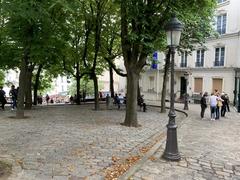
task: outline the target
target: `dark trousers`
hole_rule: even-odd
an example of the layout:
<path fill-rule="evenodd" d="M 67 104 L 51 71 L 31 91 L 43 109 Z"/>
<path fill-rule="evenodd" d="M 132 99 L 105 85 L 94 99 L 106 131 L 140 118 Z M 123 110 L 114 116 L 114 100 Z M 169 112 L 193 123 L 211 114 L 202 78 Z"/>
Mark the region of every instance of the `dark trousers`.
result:
<path fill-rule="evenodd" d="M 215 119 L 216 117 L 216 107 L 215 106 L 211 106 L 210 108 L 211 114 L 211 119 Z"/>
<path fill-rule="evenodd" d="M 229 104 L 227 102 L 226 104 L 226 108 L 229 113 L 230 111 Z"/>
<path fill-rule="evenodd" d="M 143 112 L 146 112 L 147 108 L 146 110 L 146 103 L 142 103 L 138 106 L 140 106 L 140 111 L 143 107 Z"/>
<path fill-rule="evenodd" d="M 220 117 L 220 107 L 218 105 L 216 108 L 216 119 L 219 119 Z"/>
<path fill-rule="evenodd" d="M 17 106 L 17 99 L 14 97 L 12 97 L 12 107 L 14 110 Z"/>
<path fill-rule="evenodd" d="M 200 114 L 201 118 L 205 118 L 204 117 L 206 106 L 202 105 L 201 106 L 201 113 Z"/>
<path fill-rule="evenodd" d="M 5 108 L 5 104 L 7 103 L 3 102 L 0 102 L 1 103 L 1 107 L 4 111 Z"/>
<path fill-rule="evenodd" d="M 224 117 L 226 112 L 226 105 L 223 105 L 221 108 L 221 117 Z"/>

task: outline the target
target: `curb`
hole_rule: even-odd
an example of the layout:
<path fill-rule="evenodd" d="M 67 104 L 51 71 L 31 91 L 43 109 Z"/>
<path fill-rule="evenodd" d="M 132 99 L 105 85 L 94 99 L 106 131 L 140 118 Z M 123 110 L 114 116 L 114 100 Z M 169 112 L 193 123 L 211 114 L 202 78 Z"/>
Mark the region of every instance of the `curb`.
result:
<path fill-rule="evenodd" d="M 161 135 L 159 136 L 164 137 L 158 141 L 142 158 L 135 164 L 130 167 L 124 174 L 117 178 L 120 180 L 126 180 L 130 179 L 133 174 L 142 167 L 145 162 L 161 147 L 166 140 L 165 137 L 166 137 L 166 133 L 165 131 L 159 134 Z M 179 112 L 183 113 L 186 117 L 186 120 L 189 117 L 187 112 L 183 111 L 184 110 L 174 109 L 178 112 Z M 153 105 L 147 105 L 150 106 L 155 107 L 159 107 L 161 106 Z M 167 107 L 165 108 L 169 109 L 169 107 Z M 183 122 L 182 120 L 181 124 L 181 126 Z"/>

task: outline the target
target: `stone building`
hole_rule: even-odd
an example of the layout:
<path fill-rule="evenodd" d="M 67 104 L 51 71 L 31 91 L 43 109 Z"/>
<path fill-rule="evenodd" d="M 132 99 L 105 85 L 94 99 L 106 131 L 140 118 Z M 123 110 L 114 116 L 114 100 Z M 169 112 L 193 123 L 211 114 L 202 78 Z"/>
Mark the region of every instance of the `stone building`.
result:
<path fill-rule="evenodd" d="M 240 98 L 238 96 L 240 92 L 240 10 L 239 12 L 240 6 L 239 0 L 217 0 L 217 7 L 215 15 L 216 22 L 214 26 L 219 34 L 219 38 L 208 38 L 205 44 L 205 48 L 201 47 L 196 47 L 196 50 L 189 54 L 185 53 L 179 54 L 176 53 L 175 64 L 175 86 L 176 100 L 180 99 L 184 93 L 188 93 L 192 97 L 196 97 L 201 92 L 207 92 L 210 94 L 214 89 L 218 89 L 220 92 L 224 92 L 229 95 L 231 103 L 238 105 Z M 141 89 L 147 99 L 160 99 L 161 95 L 164 60 L 165 57 L 163 53 L 158 53 L 159 55 L 158 60 L 160 61 L 158 69 L 146 69 L 141 77 L 140 84 Z M 169 95 L 169 88 L 168 86 L 167 94 Z"/>

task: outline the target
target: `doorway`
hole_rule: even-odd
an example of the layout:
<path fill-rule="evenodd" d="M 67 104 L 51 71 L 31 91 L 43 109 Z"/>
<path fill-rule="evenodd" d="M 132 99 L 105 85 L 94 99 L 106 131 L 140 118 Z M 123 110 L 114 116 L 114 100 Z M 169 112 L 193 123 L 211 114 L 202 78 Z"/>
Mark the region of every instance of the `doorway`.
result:
<path fill-rule="evenodd" d="M 187 93 L 187 81 L 185 77 L 181 77 L 180 84 L 180 98 L 183 99 L 184 98 L 184 94 Z"/>

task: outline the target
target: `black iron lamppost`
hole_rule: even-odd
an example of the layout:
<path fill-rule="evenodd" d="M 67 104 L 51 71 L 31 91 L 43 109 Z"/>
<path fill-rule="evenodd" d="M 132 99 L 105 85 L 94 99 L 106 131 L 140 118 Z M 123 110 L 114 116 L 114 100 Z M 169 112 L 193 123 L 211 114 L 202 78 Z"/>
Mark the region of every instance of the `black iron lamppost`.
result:
<path fill-rule="evenodd" d="M 185 72 L 184 75 L 186 82 L 186 91 L 184 95 L 184 108 L 182 109 L 187 110 L 189 110 L 188 102 L 189 100 L 189 94 L 187 92 L 188 83 L 190 83 L 188 81 L 189 77 L 189 73 L 187 72 Z"/>
<path fill-rule="evenodd" d="M 166 26 L 167 42 L 167 44 L 171 51 L 171 65 L 170 69 L 171 73 L 171 77 L 170 90 L 171 88 L 170 95 L 170 110 L 168 115 L 169 117 L 169 121 L 167 127 L 167 136 L 166 145 L 164 153 L 162 157 L 167 160 L 176 161 L 180 160 L 181 159 L 180 155 L 178 151 L 177 136 L 177 126 L 175 123 L 175 118 L 176 116 L 174 106 L 175 97 L 174 90 L 174 64 L 175 49 L 179 44 L 181 33 L 183 26 L 181 22 L 174 16 L 173 16 L 170 21 Z"/>

